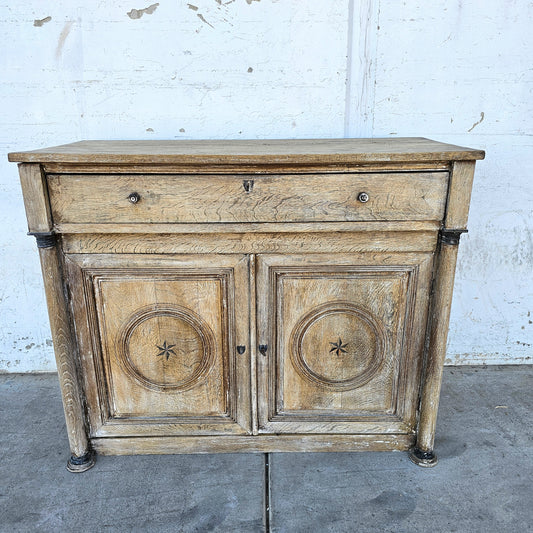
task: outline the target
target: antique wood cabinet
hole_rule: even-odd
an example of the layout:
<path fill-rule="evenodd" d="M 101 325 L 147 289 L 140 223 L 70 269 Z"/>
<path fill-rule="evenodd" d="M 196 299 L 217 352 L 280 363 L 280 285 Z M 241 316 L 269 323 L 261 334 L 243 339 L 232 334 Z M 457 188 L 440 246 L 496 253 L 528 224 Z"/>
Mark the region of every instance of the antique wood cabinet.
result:
<path fill-rule="evenodd" d="M 417 138 L 397 139 L 282 140 L 272 141 L 89 141 L 8 155 L 19 167 L 30 234 L 35 235 L 39 249 L 71 451 L 68 469 L 80 472 L 94 465 L 94 452 L 108 454 L 279 451 L 411 450 L 412 461 L 427 467 L 436 463 L 433 444 L 459 235 L 465 231 L 475 162 L 484 152 Z"/>

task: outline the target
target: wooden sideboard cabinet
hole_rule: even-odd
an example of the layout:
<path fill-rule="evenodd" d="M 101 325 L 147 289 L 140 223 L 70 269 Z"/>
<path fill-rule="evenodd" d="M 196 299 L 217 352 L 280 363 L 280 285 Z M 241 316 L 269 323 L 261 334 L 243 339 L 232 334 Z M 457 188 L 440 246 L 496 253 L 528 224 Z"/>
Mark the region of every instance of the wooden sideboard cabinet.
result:
<path fill-rule="evenodd" d="M 410 458 L 421 466 L 436 464 L 433 445 L 459 236 L 466 227 L 475 160 L 484 158 L 484 152 L 419 138 L 377 139 L 223 141 L 85 141 L 51 148 L 9 154 L 9 160 L 18 162 L 30 234 L 37 237 L 71 452 L 68 469 L 77 473 L 93 466 L 95 453 L 112 454 L 222 452 L 411 450 Z"/>

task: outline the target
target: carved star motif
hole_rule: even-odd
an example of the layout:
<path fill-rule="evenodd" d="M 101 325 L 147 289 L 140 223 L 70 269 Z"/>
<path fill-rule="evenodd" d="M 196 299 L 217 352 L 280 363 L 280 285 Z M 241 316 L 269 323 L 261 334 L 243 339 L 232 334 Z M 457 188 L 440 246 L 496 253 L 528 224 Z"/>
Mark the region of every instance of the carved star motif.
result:
<path fill-rule="evenodd" d="M 175 351 L 172 348 L 176 345 L 174 344 L 167 344 L 166 340 L 165 340 L 162 346 L 160 346 L 156 345 L 157 349 L 161 351 L 156 355 L 159 356 L 165 356 L 167 361 L 168 360 L 171 354 L 176 355 Z"/>
<path fill-rule="evenodd" d="M 333 346 L 330 350 L 330 353 L 334 351 L 338 357 L 341 353 L 346 353 L 347 351 L 345 348 L 349 345 L 347 344 L 343 344 L 343 343 L 340 337 L 339 336 L 338 342 L 334 343 L 335 342 L 331 342 L 329 343 Z"/>

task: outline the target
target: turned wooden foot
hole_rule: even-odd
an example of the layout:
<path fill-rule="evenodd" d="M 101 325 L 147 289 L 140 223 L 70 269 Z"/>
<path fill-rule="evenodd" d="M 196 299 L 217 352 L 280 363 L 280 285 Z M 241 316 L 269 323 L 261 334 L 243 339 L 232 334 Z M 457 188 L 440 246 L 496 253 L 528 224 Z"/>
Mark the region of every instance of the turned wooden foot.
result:
<path fill-rule="evenodd" d="M 95 462 L 95 455 L 91 450 L 85 454 L 79 457 L 72 455 L 68 461 L 66 466 L 67 470 L 73 473 L 79 473 L 84 472 L 88 470 L 94 466 Z"/>
<path fill-rule="evenodd" d="M 417 448 L 413 448 L 409 453 L 409 457 L 412 462 L 419 466 L 424 467 L 433 467 L 437 464 L 438 460 L 436 454 L 432 451 L 423 451 Z"/>

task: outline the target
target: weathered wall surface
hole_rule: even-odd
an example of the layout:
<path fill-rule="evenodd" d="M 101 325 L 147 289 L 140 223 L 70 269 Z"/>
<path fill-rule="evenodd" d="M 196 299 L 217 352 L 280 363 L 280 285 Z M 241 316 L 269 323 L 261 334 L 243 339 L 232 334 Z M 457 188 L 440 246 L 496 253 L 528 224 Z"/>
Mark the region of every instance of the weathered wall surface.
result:
<path fill-rule="evenodd" d="M 34 371 L 55 369 L 36 249 L 33 240 L 25 235 L 26 225 L 16 166 L 6 162 L 6 152 L 90 139 L 276 138 L 419 136 L 485 149 L 488 157 L 477 166 L 468 236 L 462 238 L 447 363 L 531 363 L 533 339 L 533 95 L 532 42 L 533 6 L 528 0 L 471 2 L 451 1 L 307 0 L 161 0 L 156 4 L 132 2 L 83 2 L 79 0 L 32 0 L 0 5 L 0 258 L 0 371 Z"/>

